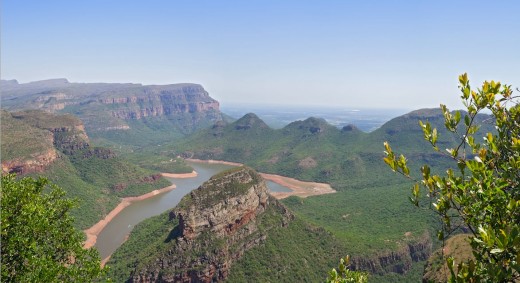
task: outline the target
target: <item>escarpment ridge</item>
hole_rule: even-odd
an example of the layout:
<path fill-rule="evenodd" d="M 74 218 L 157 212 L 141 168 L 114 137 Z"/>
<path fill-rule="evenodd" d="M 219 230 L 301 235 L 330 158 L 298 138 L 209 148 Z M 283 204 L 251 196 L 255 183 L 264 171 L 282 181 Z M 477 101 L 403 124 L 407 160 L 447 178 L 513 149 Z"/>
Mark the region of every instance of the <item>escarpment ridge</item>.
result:
<path fill-rule="evenodd" d="M 83 122 L 87 131 L 92 138 L 107 140 L 112 142 L 140 145 L 151 141 L 142 138 L 151 134 L 155 134 L 154 144 L 191 133 L 198 129 L 207 127 L 223 119 L 219 102 L 209 96 L 208 92 L 200 85 L 187 83 L 164 85 L 121 84 L 115 83 L 71 83 L 64 79 L 58 79 L 20 84 L 16 81 L 2 81 L 2 88 L 1 97 L 2 107 L 10 111 L 36 109 L 54 113 L 69 113 L 78 116 Z"/>

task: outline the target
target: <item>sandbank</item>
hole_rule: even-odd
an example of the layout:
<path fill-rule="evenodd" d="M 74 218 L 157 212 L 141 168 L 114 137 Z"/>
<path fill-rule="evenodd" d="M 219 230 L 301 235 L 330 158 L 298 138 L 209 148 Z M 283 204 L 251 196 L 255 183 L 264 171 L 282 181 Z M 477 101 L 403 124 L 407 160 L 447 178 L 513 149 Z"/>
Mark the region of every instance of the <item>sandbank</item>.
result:
<path fill-rule="evenodd" d="M 334 193 L 336 192 L 330 185 L 325 183 L 309 182 L 302 181 L 292 178 L 273 174 L 259 173 L 264 179 L 269 180 L 278 184 L 286 187 L 292 190 L 292 192 L 270 192 L 271 195 L 278 199 L 282 199 L 291 196 L 298 196 L 304 198 L 311 196 L 326 194 Z"/>
<path fill-rule="evenodd" d="M 179 179 L 186 178 L 192 178 L 197 177 L 198 173 L 195 171 L 190 172 L 192 173 L 161 173 L 162 176 L 169 178 L 181 178 Z"/>
<path fill-rule="evenodd" d="M 187 161 L 199 163 L 216 164 L 221 164 L 233 166 L 243 166 L 243 164 L 234 162 L 231 162 L 219 160 L 208 160 L 194 159 L 190 158 L 185 160 Z"/>
<path fill-rule="evenodd" d="M 121 202 L 102 220 L 101 220 L 91 227 L 85 230 L 84 231 L 87 237 L 83 247 L 87 249 L 94 246 L 97 240 L 97 237 L 107 224 L 118 214 L 125 208 L 133 202 L 143 200 L 174 189 L 177 187 L 173 184 L 170 186 L 150 192 L 149 193 L 134 197 L 128 197 L 122 198 Z"/>

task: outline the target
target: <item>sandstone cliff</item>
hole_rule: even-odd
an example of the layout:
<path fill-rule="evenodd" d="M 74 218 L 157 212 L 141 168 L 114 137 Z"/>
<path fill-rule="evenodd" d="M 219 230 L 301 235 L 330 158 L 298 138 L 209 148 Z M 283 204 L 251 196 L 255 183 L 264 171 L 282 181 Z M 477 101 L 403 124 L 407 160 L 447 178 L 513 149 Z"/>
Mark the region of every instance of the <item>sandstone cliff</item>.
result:
<path fill-rule="evenodd" d="M 89 133 L 97 132 L 124 131 L 133 130 L 132 121 L 148 118 L 145 126 L 149 126 L 152 130 L 160 127 L 178 130 L 185 134 L 202 127 L 208 126 L 222 119 L 218 101 L 211 98 L 201 85 L 188 83 L 165 85 L 117 84 L 105 83 L 70 83 L 65 80 L 61 79 L 22 84 L 11 82 L 5 82 L 6 87 L 2 89 L 2 101 L 3 107 L 10 110 L 37 109 L 49 112 L 71 113 L 79 117 L 84 123 Z"/>
<path fill-rule="evenodd" d="M 267 231 L 277 226 L 286 226 L 293 217 L 287 209 L 268 194 L 267 188 L 262 178 L 250 168 L 242 167 L 215 176 L 196 190 L 184 197 L 176 208 L 170 212 L 170 219 L 179 223 L 170 234 L 172 246 L 148 263 L 138 265 L 131 278 L 131 282 L 215 282 L 224 280 L 228 276 L 231 266 L 248 250 L 264 242 L 268 236 Z M 264 219 L 267 210 L 274 210 L 282 216 L 281 221 L 273 223 Z"/>
<path fill-rule="evenodd" d="M 185 84 L 178 86 L 174 85 L 168 86 L 151 86 L 145 87 L 141 94 L 133 95 L 128 95 L 123 92 L 114 92 L 106 94 L 109 97 L 100 97 L 98 102 L 111 105 L 114 109 L 109 112 L 114 117 L 124 119 L 140 119 L 145 117 L 162 116 L 172 116 L 177 114 L 190 113 L 201 113 L 211 111 L 219 111 L 219 103 L 210 97 L 208 93 L 199 85 Z"/>

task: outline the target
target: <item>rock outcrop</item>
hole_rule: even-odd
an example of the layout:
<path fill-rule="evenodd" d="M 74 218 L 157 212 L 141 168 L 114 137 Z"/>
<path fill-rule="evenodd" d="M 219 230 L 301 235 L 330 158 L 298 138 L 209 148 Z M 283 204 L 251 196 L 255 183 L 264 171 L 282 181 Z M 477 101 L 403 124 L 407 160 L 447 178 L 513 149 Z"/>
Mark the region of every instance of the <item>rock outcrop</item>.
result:
<path fill-rule="evenodd" d="M 231 265 L 237 260 L 248 250 L 264 242 L 267 237 L 267 231 L 275 225 L 286 226 L 293 217 L 287 209 L 268 194 L 267 188 L 262 178 L 250 168 L 242 167 L 217 175 L 182 199 L 178 206 L 170 212 L 170 219 L 179 223 L 170 234 L 173 245 L 154 261 L 135 270 L 131 278 L 131 282 L 218 282 L 227 278 Z M 264 218 L 268 210 L 274 210 L 284 216 L 279 223 L 265 223 Z"/>
<path fill-rule="evenodd" d="M 422 236 L 415 240 L 410 241 L 407 243 L 403 243 L 399 249 L 387 252 L 383 252 L 377 255 L 370 257 L 354 257 L 352 260 L 352 268 L 355 270 L 362 270 L 381 275 L 390 272 L 404 274 L 408 272 L 412 266 L 412 262 L 423 261 L 429 258 L 432 252 L 432 240 L 429 233 L 425 232 Z"/>
<path fill-rule="evenodd" d="M 58 152 L 54 149 L 51 148 L 46 151 L 33 154 L 25 158 L 18 158 L 7 160 L 2 160 L 1 164 L 3 173 L 15 173 L 19 175 L 22 175 L 30 173 L 40 173 L 42 172 L 59 157 Z"/>

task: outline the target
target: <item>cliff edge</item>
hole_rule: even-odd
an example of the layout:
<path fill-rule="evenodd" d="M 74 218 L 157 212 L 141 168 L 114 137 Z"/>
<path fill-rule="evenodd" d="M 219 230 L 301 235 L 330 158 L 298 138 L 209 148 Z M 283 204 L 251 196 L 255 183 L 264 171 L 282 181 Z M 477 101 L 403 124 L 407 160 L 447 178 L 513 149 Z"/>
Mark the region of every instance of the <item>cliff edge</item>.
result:
<path fill-rule="evenodd" d="M 292 214 L 281 204 L 275 199 L 269 195 L 265 182 L 254 170 L 246 167 L 240 167 L 222 173 L 215 176 L 182 199 L 178 206 L 169 213 L 170 221 L 178 221 L 178 225 L 171 231 L 168 240 L 171 245 L 146 263 L 138 264 L 131 277 L 131 282 L 211 282 L 222 281 L 228 277 L 231 266 L 248 250 L 264 242 L 267 237 L 267 231 L 274 227 L 285 226 L 293 219 Z M 276 218 L 269 217 L 274 213 Z"/>

